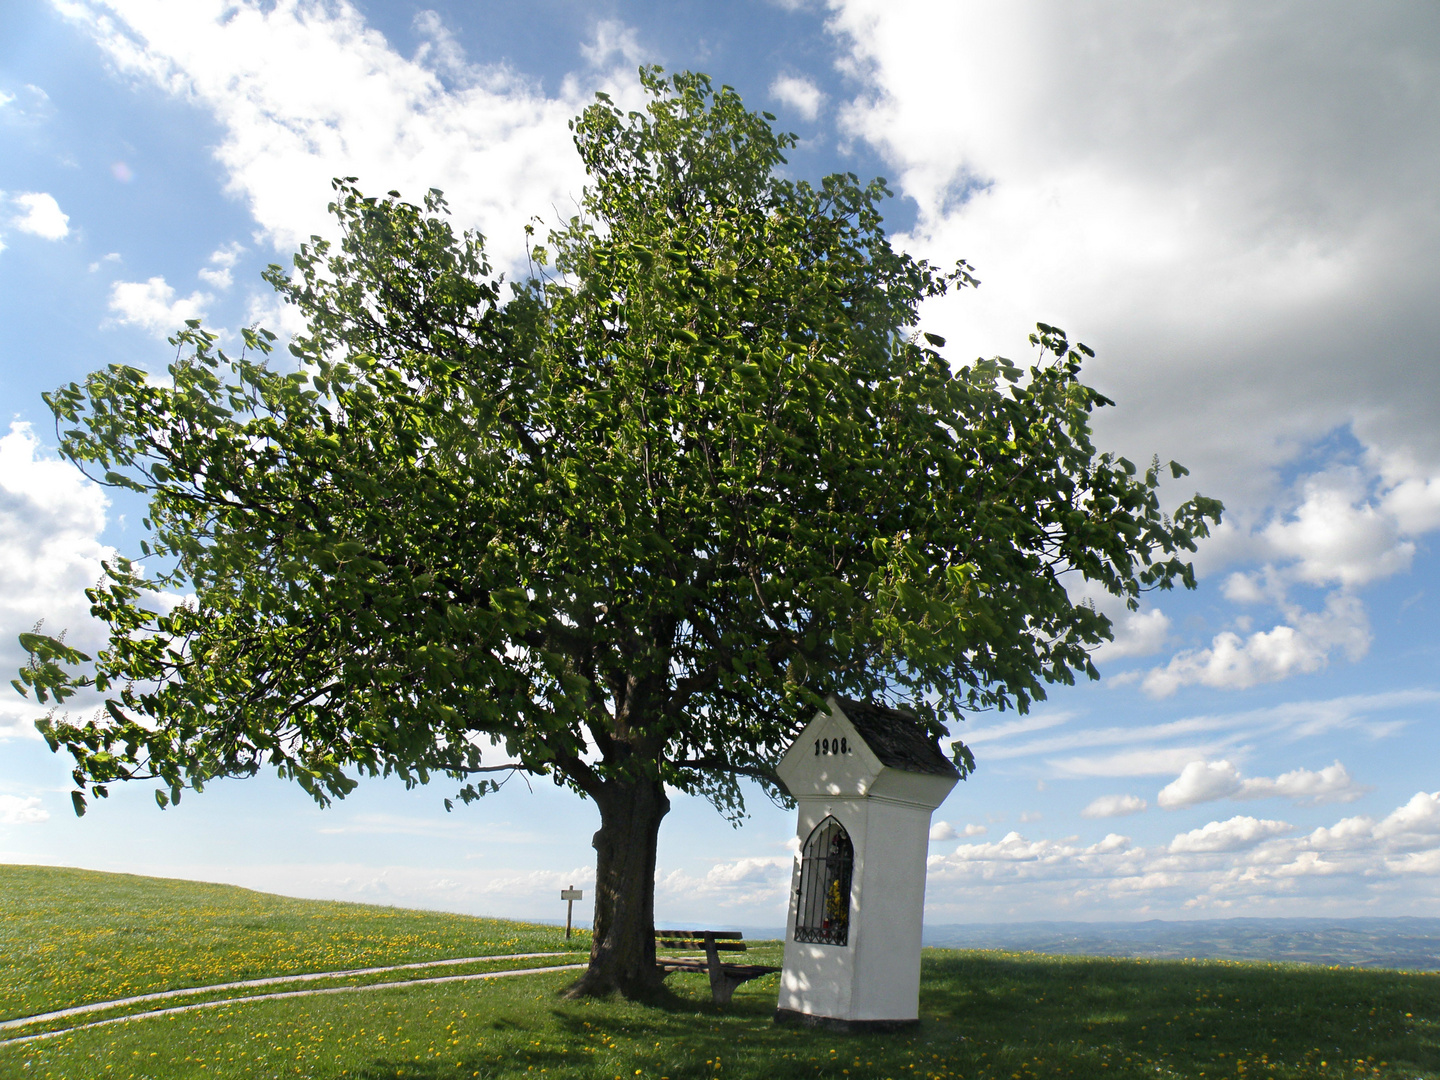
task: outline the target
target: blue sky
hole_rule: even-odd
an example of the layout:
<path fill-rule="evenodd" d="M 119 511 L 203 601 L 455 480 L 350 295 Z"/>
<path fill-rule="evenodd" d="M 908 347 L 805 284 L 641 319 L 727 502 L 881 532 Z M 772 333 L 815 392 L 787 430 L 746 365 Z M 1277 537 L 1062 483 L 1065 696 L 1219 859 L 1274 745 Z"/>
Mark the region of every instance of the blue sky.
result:
<path fill-rule="evenodd" d="M 257 3 L 198 0 L 10 0 L 0 17 L 0 407 L 0 666 L 18 668 L 17 634 L 41 619 L 83 645 L 95 640 L 82 595 L 109 549 L 135 550 L 142 507 L 94 488 L 54 457 L 54 430 L 39 394 L 111 361 L 162 369 L 171 353 L 163 338 L 189 316 L 231 335 L 245 324 L 291 327 L 258 275 L 326 223 L 330 176 L 355 174 L 369 190 L 444 188 L 459 222 L 481 228 L 502 265 L 518 258 L 526 219 L 568 214 L 583 182 L 564 124 L 600 89 L 635 102 L 638 63 L 705 70 L 801 136 L 789 170 L 812 179 L 835 169 L 891 178 L 896 242 L 938 261 L 969 258 L 985 284 L 924 313 L 958 361 L 998 353 L 1022 360 L 1036 319 L 1063 326 L 1098 352 L 1089 377 L 1119 404 L 1097 420 L 1099 443 L 1140 460 L 1177 458 L 1193 470 L 1172 497 L 1199 489 L 1226 501 L 1227 523 L 1198 555 L 1199 591 L 1151 596 L 1136 616 L 1114 609 L 1118 640 L 1101 654 L 1102 683 L 1056 691 L 1026 717 L 982 715 L 957 726 L 981 765 L 936 814 L 927 902 L 931 922 L 1435 913 L 1440 893 L 1440 557 L 1440 304 L 1440 16 L 1430 4 L 1216 3 L 1054 5 L 873 0 L 701 3 Z M 377 781 L 325 812 L 273 777 L 217 784 L 162 814 L 147 787 L 117 791 L 79 821 L 69 811 L 67 766 L 33 735 L 34 705 L 0 699 L 0 858 L 219 880 L 285 892 L 530 917 L 562 917 L 557 889 L 591 882 L 593 808 L 548 784 L 512 780 L 500 794 L 446 816 L 444 784 L 410 791 Z M 661 833 L 658 917 L 775 927 L 782 921 L 793 818 L 757 796 L 745 827 L 732 830 L 705 804 L 679 798 Z"/>

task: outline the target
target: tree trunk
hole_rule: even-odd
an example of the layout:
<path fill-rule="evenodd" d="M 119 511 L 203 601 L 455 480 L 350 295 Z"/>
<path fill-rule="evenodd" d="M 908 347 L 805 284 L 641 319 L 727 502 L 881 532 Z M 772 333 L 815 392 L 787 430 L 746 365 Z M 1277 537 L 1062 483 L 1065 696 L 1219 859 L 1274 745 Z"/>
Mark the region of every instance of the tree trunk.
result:
<path fill-rule="evenodd" d="M 569 991 L 569 996 L 604 995 L 616 991 L 627 997 L 643 997 L 659 989 L 662 982 L 655 960 L 654 921 L 654 887 L 658 830 L 670 807 L 662 782 L 644 780 L 632 782 L 610 781 L 596 798 L 602 822 L 592 841 L 597 853 L 594 928 L 589 970 Z"/>

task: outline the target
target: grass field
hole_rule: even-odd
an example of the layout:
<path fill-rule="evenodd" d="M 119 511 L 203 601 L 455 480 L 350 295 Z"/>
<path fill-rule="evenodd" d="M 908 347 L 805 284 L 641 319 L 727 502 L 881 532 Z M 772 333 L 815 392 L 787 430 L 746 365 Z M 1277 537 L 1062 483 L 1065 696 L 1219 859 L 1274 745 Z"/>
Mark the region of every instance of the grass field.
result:
<path fill-rule="evenodd" d="M 456 957 L 571 949 L 588 952 L 588 938 L 566 943 L 560 929 L 511 922 L 359 904 L 297 900 L 228 886 L 61 868 L 0 865 L 0 1020 L 147 992 L 277 975 L 387 965 Z"/>
<path fill-rule="evenodd" d="M 704 976 L 673 976 L 671 997 L 649 1005 L 617 1001 L 566 1002 L 559 995 L 573 973 L 244 1004 L 84 1031 L 24 1045 L 0 1046 L 0 1077 L 86 1078 L 293 1077 L 428 1080 L 507 1077 L 604 1078 L 795 1077 L 862 1078 L 1209 1077 L 1440 1077 L 1440 975 L 1220 962 L 1098 960 L 989 952 L 925 951 L 921 1028 L 914 1034 L 854 1037 L 774 1027 L 776 975 L 744 985 L 727 1009 L 710 1004 Z M 248 946 L 227 971 L 262 972 L 267 956 L 293 970 L 325 968 L 335 954 L 325 934 L 337 931 L 369 960 L 455 944 L 453 955 L 476 955 L 479 941 L 542 943 L 555 931 L 440 915 L 292 901 L 234 890 L 250 912 L 271 911 L 314 933 L 315 963 L 307 963 L 300 944 L 267 952 Z M 50 921 L 30 921 L 38 935 L 48 927 L 89 926 L 89 941 L 107 941 L 105 919 L 124 915 L 106 875 L 90 875 L 94 892 L 65 896 L 63 872 L 46 871 L 56 909 Z M 176 914 L 162 935 L 141 934 L 134 954 L 106 946 L 104 970 L 122 971 L 126 955 L 164 954 L 185 938 L 185 921 Z M 119 878 L 151 911 L 205 886 Z M 247 947 L 244 916 L 228 915 L 223 892 L 191 907 Z M 28 997 L 47 1009 L 70 1003 L 63 983 L 35 982 L 36 964 L 27 960 Z M 0 867 L 0 893 L 9 901 L 11 887 L 34 869 Z M 20 968 L 3 966 L 6 1000 L 22 1000 Z M 40 956 L 86 952 L 62 931 L 60 944 Z M 756 960 L 779 956 L 773 943 L 755 950 Z M 216 948 L 207 963 L 226 969 L 225 952 Z M 402 941 L 386 946 L 387 927 Z M 508 945 L 499 951 L 541 951 Z M 6 903 L 6 933 L 14 935 Z"/>

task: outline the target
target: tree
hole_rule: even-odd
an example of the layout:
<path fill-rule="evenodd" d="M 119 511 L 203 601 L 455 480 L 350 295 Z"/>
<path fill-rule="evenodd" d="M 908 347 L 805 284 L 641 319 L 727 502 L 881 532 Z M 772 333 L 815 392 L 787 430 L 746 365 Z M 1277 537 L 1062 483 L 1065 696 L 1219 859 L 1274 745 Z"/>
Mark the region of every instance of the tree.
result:
<path fill-rule="evenodd" d="M 101 481 L 149 497 L 142 562 L 118 557 L 89 597 L 110 638 L 94 660 L 49 636 L 24 635 L 32 659 L 16 686 L 58 703 L 85 689 L 105 700 L 91 720 L 49 715 L 39 730 L 74 757 L 77 812 L 114 781 L 159 778 L 161 807 L 212 779 L 275 768 L 325 805 L 367 775 L 456 779 L 465 802 L 496 788 L 495 773 L 547 774 L 598 805 L 595 929 L 590 965 L 576 992 L 641 994 L 654 987 L 653 898 L 656 840 L 671 789 L 703 795 L 733 819 L 747 778 L 780 797 L 770 765 L 827 692 L 907 702 L 936 736 L 966 709 L 1028 707 L 1050 683 L 1097 676 L 1089 650 L 1110 636 L 1109 620 L 1065 590 L 1067 573 L 1135 603 L 1142 589 L 1194 583 L 1187 553 L 1221 509 L 1200 495 L 1163 514 L 1158 463 L 1145 472 L 1092 446 L 1088 416 L 1108 401 L 1078 379 L 1084 349 L 1044 324 L 1031 339 L 1040 357 L 1027 371 L 1001 358 L 950 369 L 939 337 L 914 331 L 921 301 L 976 282 L 964 262 L 948 273 L 891 248 L 881 223 L 885 184 L 837 174 L 814 186 L 777 174 L 793 141 L 702 75 L 642 70 L 648 108 L 628 115 L 603 96 L 571 125 L 589 177 L 581 213 L 532 249 L 532 275 L 507 290 L 474 232 L 455 233 L 436 190 L 418 206 L 337 180 L 338 246 L 317 238 L 266 277 L 307 322 L 282 365 L 265 330 L 247 330 L 236 356 L 193 321 L 179 334 L 166 381 L 114 364 L 50 395 L 63 454 Z M 960 742 L 952 744 L 962 773 L 975 763 Z M 190 594 L 179 604 L 156 603 L 157 592 Z"/>

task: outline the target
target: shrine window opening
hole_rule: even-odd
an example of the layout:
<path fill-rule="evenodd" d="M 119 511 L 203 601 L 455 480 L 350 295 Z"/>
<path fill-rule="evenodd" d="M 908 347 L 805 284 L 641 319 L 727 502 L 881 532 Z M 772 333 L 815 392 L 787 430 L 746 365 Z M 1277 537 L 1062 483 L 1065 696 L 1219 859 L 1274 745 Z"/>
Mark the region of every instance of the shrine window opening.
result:
<path fill-rule="evenodd" d="M 827 816 L 812 832 L 803 846 L 794 941 L 847 946 L 851 900 L 851 888 L 854 857 L 853 846 L 847 833 L 835 818 Z"/>

